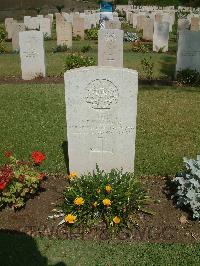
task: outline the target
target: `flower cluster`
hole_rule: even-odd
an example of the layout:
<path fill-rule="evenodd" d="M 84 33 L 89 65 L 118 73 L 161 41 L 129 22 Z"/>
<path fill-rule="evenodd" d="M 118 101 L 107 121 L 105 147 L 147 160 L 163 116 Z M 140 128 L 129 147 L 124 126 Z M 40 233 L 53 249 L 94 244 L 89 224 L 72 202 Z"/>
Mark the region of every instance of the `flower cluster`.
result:
<path fill-rule="evenodd" d="M 67 188 L 64 194 L 65 200 L 62 208 L 65 215 L 64 221 L 69 225 L 76 224 L 85 224 L 85 225 L 103 221 L 107 226 L 126 225 L 129 221 L 129 215 L 142 210 L 142 206 L 147 203 L 147 197 L 145 192 L 142 188 L 141 185 L 131 173 L 124 173 L 121 171 L 113 170 L 109 173 L 102 172 L 97 166 L 96 172 L 93 172 L 93 174 L 83 175 L 79 177 L 74 171 L 68 177 L 70 184 Z"/>
<path fill-rule="evenodd" d="M 14 208 L 19 208 L 23 206 L 25 202 L 30 196 L 35 194 L 38 190 L 40 186 L 41 182 L 46 176 L 42 171 L 41 166 L 42 161 L 45 159 L 45 155 L 40 152 L 33 152 L 32 155 L 33 162 L 28 162 L 17 160 L 14 155 L 10 151 L 6 151 L 4 154 L 8 161 L 8 163 L 0 167 L 0 207 L 8 205 Z"/>

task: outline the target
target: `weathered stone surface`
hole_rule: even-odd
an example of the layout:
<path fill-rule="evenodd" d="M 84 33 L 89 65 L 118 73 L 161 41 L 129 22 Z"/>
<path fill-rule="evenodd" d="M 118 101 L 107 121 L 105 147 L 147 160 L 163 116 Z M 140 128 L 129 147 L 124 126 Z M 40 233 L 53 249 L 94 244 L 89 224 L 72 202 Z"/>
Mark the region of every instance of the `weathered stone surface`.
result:
<path fill-rule="evenodd" d="M 153 39 L 154 24 L 154 20 L 150 18 L 145 18 L 143 26 L 143 38 L 144 40 L 148 40 L 152 41 Z"/>
<path fill-rule="evenodd" d="M 14 24 L 18 22 L 16 21 L 12 18 L 6 18 L 5 21 L 5 28 L 7 32 L 7 37 L 8 39 L 12 39 L 13 31 Z"/>
<path fill-rule="evenodd" d="M 98 33 L 98 65 L 101 66 L 123 67 L 123 31 L 121 30 L 116 29 L 112 30 L 106 29 L 100 29 Z"/>
<path fill-rule="evenodd" d="M 63 21 L 61 22 L 60 22 L 58 27 L 57 28 L 57 45 L 61 45 L 61 46 L 65 45 L 70 48 L 71 46 L 72 48 L 72 24 L 69 22 Z"/>
<path fill-rule="evenodd" d="M 12 47 L 13 51 L 19 50 L 19 32 L 25 31 L 25 27 L 24 23 L 14 23 L 13 26 L 12 42 Z"/>
<path fill-rule="evenodd" d="M 80 36 L 83 41 L 84 39 L 84 33 L 85 27 L 84 29 L 85 23 L 85 21 L 83 17 L 82 19 L 79 15 L 75 15 L 77 16 L 74 16 L 73 25 L 73 36 L 75 37 Z"/>
<path fill-rule="evenodd" d="M 37 77 L 44 77 L 45 75 L 45 69 L 44 54 L 43 33 L 39 31 L 29 31 L 25 32 L 25 31 L 19 33 L 20 56 L 21 61 L 22 79 L 26 80 L 30 80 L 33 79 Z"/>
<path fill-rule="evenodd" d="M 122 68 L 100 67 L 90 67 L 72 70 L 65 73 L 65 97 L 66 105 L 68 149 L 69 159 L 69 165 L 70 171 L 76 171 L 79 175 L 96 169 L 96 163 L 102 170 L 109 171 L 114 168 L 123 168 L 123 170 L 133 172 L 134 168 L 135 147 L 136 127 L 137 102 L 138 82 L 138 75 L 136 71 Z"/>
<path fill-rule="evenodd" d="M 198 32 L 186 30 L 179 32 L 178 48 L 177 57 L 176 71 L 177 71 L 189 68 L 190 69 L 196 70 L 200 72 L 200 31 Z"/>
<path fill-rule="evenodd" d="M 41 32 L 43 32 L 44 36 L 50 38 L 51 38 L 51 22 L 50 18 L 40 18 L 39 21 L 39 27 Z"/>
<path fill-rule="evenodd" d="M 192 17 L 191 20 L 191 26 L 190 30 L 193 31 L 199 31 L 200 29 L 200 18 L 196 17 Z"/>
<path fill-rule="evenodd" d="M 178 31 L 189 29 L 190 25 L 190 24 L 189 20 L 185 19 L 178 19 Z"/>
<path fill-rule="evenodd" d="M 121 22 L 120 21 L 112 20 L 109 20 L 105 21 L 105 28 L 108 29 L 121 29 Z"/>
<path fill-rule="evenodd" d="M 169 24 L 168 22 L 164 22 L 160 23 L 155 22 L 154 25 L 153 43 L 153 51 L 158 52 L 159 52 L 161 49 L 163 53 L 164 52 L 168 51 L 168 47 L 169 33 Z"/>

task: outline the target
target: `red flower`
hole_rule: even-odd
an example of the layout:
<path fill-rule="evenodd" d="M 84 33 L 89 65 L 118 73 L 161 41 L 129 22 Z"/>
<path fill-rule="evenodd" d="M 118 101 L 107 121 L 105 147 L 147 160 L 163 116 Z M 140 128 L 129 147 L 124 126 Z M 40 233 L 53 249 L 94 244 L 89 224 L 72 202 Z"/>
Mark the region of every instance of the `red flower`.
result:
<path fill-rule="evenodd" d="M 12 156 L 12 152 L 8 151 L 7 150 L 4 154 L 5 157 L 10 158 Z"/>
<path fill-rule="evenodd" d="M 45 160 L 45 155 L 42 153 L 38 151 L 34 151 L 36 152 L 32 152 L 32 159 L 34 160 L 35 164 L 41 164 L 42 161 Z"/>
<path fill-rule="evenodd" d="M 0 182 L 0 190 L 6 189 L 5 188 L 7 184 L 7 182 Z"/>

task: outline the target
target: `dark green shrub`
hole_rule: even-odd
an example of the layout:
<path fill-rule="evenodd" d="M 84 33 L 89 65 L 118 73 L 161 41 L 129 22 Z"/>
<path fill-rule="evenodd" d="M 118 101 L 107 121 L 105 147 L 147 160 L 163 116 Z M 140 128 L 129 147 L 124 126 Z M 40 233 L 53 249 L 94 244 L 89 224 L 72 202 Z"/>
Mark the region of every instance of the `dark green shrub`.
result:
<path fill-rule="evenodd" d="M 78 36 L 73 36 L 73 40 L 76 41 L 80 41 L 81 40 L 81 36 L 77 35 Z"/>
<path fill-rule="evenodd" d="M 82 54 L 70 54 L 65 57 L 64 66 L 64 71 L 65 71 L 76 68 L 91 66 L 95 64 L 95 62 L 93 58 L 81 55 Z"/>
<path fill-rule="evenodd" d="M 177 82 L 181 84 L 182 85 L 191 85 L 193 86 L 200 85 L 200 74 L 197 70 L 187 69 L 183 69 L 185 70 L 181 70 L 177 72 Z"/>
<path fill-rule="evenodd" d="M 140 42 L 136 42 L 138 41 L 134 42 L 133 41 L 131 49 L 133 52 L 148 53 L 149 51 L 149 46 L 148 44 L 144 44 Z"/>
<path fill-rule="evenodd" d="M 153 73 L 154 63 L 152 61 L 152 57 L 150 56 L 151 57 L 146 57 L 141 60 L 141 62 L 143 73 L 143 77 L 149 80 L 151 80 L 153 77 Z"/>
<path fill-rule="evenodd" d="M 93 28 L 91 29 L 85 30 L 86 38 L 88 40 L 98 40 L 98 32 L 99 28 Z"/>
<path fill-rule="evenodd" d="M 89 52 L 92 48 L 89 44 L 84 46 L 83 46 L 81 50 L 82 54 L 83 53 Z"/>
<path fill-rule="evenodd" d="M 53 49 L 53 53 L 61 52 L 65 52 L 69 51 L 69 49 L 67 45 L 59 45 L 54 48 Z"/>

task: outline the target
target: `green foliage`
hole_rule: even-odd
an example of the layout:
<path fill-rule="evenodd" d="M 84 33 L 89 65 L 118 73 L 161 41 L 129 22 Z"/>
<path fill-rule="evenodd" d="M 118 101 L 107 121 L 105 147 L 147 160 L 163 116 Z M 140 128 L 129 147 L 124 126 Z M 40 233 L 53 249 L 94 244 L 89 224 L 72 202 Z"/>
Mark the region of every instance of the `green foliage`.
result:
<path fill-rule="evenodd" d="M 5 45 L 5 42 L 4 41 L 0 41 L 0 54 L 3 54 L 7 52 Z"/>
<path fill-rule="evenodd" d="M 184 161 L 186 165 L 186 171 L 183 172 L 176 175 L 176 176 L 173 180 L 174 185 L 175 184 L 176 188 L 175 192 L 172 198 L 174 198 L 176 202 L 179 207 L 184 207 L 188 208 L 189 211 L 192 211 L 193 217 L 193 218 L 198 219 L 200 219 L 200 155 L 198 155 L 196 160 L 184 158 Z"/>
<path fill-rule="evenodd" d="M 58 45 L 54 48 L 53 49 L 53 53 L 64 52 L 70 51 L 69 50 L 69 49 L 67 45 Z"/>
<path fill-rule="evenodd" d="M 0 27 L 0 54 L 2 54 L 6 52 L 6 47 L 5 43 L 6 35 L 7 35 L 5 29 L 2 27 Z"/>
<path fill-rule="evenodd" d="M 181 70 L 177 72 L 177 82 L 182 85 L 191 85 L 195 86 L 195 85 L 199 86 L 200 84 L 200 74 L 197 70 L 187 69 L 183 69 L 185 70 Z"/>
<path fill-rule="evenodd" d="M 91 66 L 95 64 L 95 62 L 93 58 L 86 56 L 84 56 L 80 54 L 70 54 L 65 57 L 64 67 L 64 71 L 65 71 L 76 68 Z"/>
<path fill-rule="evenodd" d="M 51 38 L 47 33 L 44 35 L 44 40 L 47 41 L 48 41 L 52 40 L 52 36 Z"/>
<path fill-rule="evenodd" d="M 133 52 L 148 53 L 149 51 L 149 46 L 148 44 L 144 44 L 138 41 L 134 42 L 133 41 L 131 49 Z"/>
<path fill-rule="evenodd" d="M 81 40 L 81 36 L 79 35 L 75 36 L 73 36 L 73 40 L 76 41 L 80 41 Z"/>
<path fill-rule="evenodd" d="M 98 32 L 99 28 L 91 28 L 93 29 L 89 29 L 85 30 L 86 38 L 88 40 L 98 40 Z"/>
<path fill-rule="evenodd" d="M 9 206 L 16 209 L 24 206 L 27 199 L 31 197 L 37 193 L 40 187 L 41 182 L 45 176 L 41 171 L 40 163 L 39 165 L 34 162 L 26 162 L 18 160 L 10 153 L 7 153 L 6 157 L 9 159 L 9 163 L 4 165 L 0 167 L 0 207 L 4 207 L 8 205 Z"/>
<path fill-rule="evenodd" d="M 81 52 L 84 53 L 88 52 L 93 48 L 89 45 L 90 44 L 86 45 L 81 48 Z"/>
<path fill-rule="evenodd" d="M 150 56 L 151 57 L 146 57 L 141 60 L 142 69 L 144 74 L 144 78 L 148 78 L 146 79 L 151 80 L 153 77 L 153 73 L 154 63 L 152 61 L 152 57 Z"/>
<path fill-rule="evenodd" d="M 123 10 L 116 10 L 118 14 L 118 17 L 122 17 L 122 18 L 126 19 L 126 12 Z"/>
<path fill-rule="evenodd" d="M 70 181 L 70 185 L 66 188 L 66 192 L 64 194 L 65 200 L 62 209 L 65 214 L 65 221 L 69 224 L 68 218 L 71 214 L 75 219 L 73 223 L 79 225 L 81 224 L 87 226 L 99 224 L 101 222 L 105 223 L 107 227 L 114 226 L 121 226 L 123 225 L 128 226 L 136 222 L 136 216 L 140 210 L 142 212 L 147 212 L 149 211 L 143 207 L 149 202 L 149 198 L 137 178 L 130 173 L 124 173 L 121 171 L 113 169 L 111 172 L 107 173 L 101 170 L 97 166 L 95 172 L 77 177 L 75 173 L 71 173 L 69 177 Z"/>
<path fill-rule="evenodd" d="M 5 29 L 2 27 L 0 27 L 0 42 L 6 39 L 6 34 L 7 36 Z"/>

